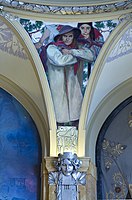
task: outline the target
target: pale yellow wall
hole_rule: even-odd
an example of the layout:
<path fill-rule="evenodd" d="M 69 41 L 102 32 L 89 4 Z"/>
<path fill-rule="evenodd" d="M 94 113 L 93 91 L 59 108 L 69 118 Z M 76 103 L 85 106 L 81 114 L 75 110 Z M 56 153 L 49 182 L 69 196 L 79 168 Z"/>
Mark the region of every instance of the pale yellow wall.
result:
<path fill-rule="evenodd" d="M 37 52 L 28 35 L 22 27 L 15 19 L 11 20 L 7 17 L 7 19 L 0 17 L 7 25 L 18 39 L 23 46 L 28 57 L 27 61 L 14 56 L 6 54 L 5 52 L 1 52 L 1 60 L 0 71 L 2 75 L 9 79 L 14 83 L 20 87 L 33 101 L 42 115 L 46 124 L 46 133 L 50 139 L 50 155 L 56 156 L 56 123 L 54 109 L 49 88 L 45 73 L 44 72 L 43 67 Z M 90 78 L 85 97 L 83 102 L 81 115 L 79 125 L 79 139 L 78 146 L 79 144 L 78 153 L 79 156 L 84 156 L 85 154 L 85 138 L 87 134 L 87 128 L 89 125 L 90 118 L 92 114 L 96 108 L 105 96 L 121 82 L 120 79 L 123 73 L 118 77 L 120 77 L 116 84 L 112 87 L 110 80 L 102 92 L 102 93 L 98 92 L 98 88 L 103 84 L 99 82 L 105 79 L 101 78 L 108 74 L 107 73 L 104 67 L 106 58 L 110 52 L 108 48 L 112 49 L 117 42 L 114 37 L 116 36 L 118 40 L 120 37 L 119 31 L 122 32 L 124 31 L 123 25 L 119 25 L 123 28 L 118 27 L 118 33 L 111 37 L 112 39 L 106 42 L 95 65 L 91 78 Z M 82 15 L 77 18 L 72 17 L 70 20 L 70 16 L 66 16 L 65 15 L 66 19 L 62 18 L 58 14 L 54 20 L 50 13 L 46 19 L 54 21 L 56 18 L 60 21 L 66 22 L 69 18 L 69 21 L 79 21 L 83 20 Z M 102 20 L 107 19 L 106 14 L 102 14 L 97 20 Z M 18 14 L 20 17 L 22 11 L 15 10 L 15 14 Z M 113 13 L 109 13 L 109 19 L 113 18 Z M 93 21 L 95 19 L 90 17 L 89 21 Z M 116 63 L 112 65 L 111 70 L 112 71 Z M 129 74 L 130 66 L 127 75 L 128 75 L 126 79 L 129 78 Z M 29 19 L 31 13 L 27 11 Z M 95 92 L 98 94 L 98 101 L 96 100 L 97 96 Z M 125 80 L 123 75 L 122 83 Z M 120 13 L 117 13 L 118 17 L 120 17 Z M 96 13 L 94 16 L 97 21 Z M 13 9 L 9 10 L 13 13 Z M 39 14 L 40 19 L 41 21 L 40 12 Z M 124 22 L 124 27 L 126 22 Z M 124 14 L 124 11 L 121 13 Z M 25 18 L 27 17 L 25 14 Z M 123 70 L 123 63 L 122 68 Z"/>
<path fill-rule="evenodd" d="M 56 124 L 54 110 L 48 83 L 44 72 L 42 64 L 35 48 L 26 32 L 15 19 L 0 16 L 0 18 L 14 34 L 14 36 L 23 46 L 28 57 L 27 61 L 4 52 L 0 50 L 0 87 L 5 89 L 20 101 L 29 112 L 33 119 L 39 131 L 43 150 L 42 156 L 56 156 Z M 108 48 L 111 47 L 113 42 L 115 42 L 112 49 L 117 42 L 117 41 L 110 39 L 105 46 L 96 63 L 95 68 L 89 82 L 86 94 L 84 98 L 81 115 L 79 126 L 79 147 L 78 156 L 89 156 L 95 164 L 95 152 L 96 142 L 100 128 L 107 117 L 117 105 L 131 95 L 132 79 L 130 78 L 132 73 L 128 56 L 125 59 L 121 58 L 119 63 L 117 60 L 110 64 L 105 64 L 105 59 L 108 55 L 110 53 Z M 31 12 L 5 7 L 4 10 L 24 18 L 43 20 L 54 22 L 66 22 L 89 21 L 98 21 L 110 19 L 116 19 L 122 15 L 130 12 L 130 9 L 117 11 L 119 12 L 85 15 L 86 14 L 71 16 L 73 15 L 56 15 Z M 116 79 L 117 76 L 113 73 L 115 80 L 114 84 L 108 76 L 108 72 L 104 66 L 108 67 L 111 73 L 115 70 L 117 73 L 120 68 L 122 69 L 118 75 L 119 79 Z M 44 182 L 42 192 L 45 193 L 47 182 Z M 124 63 L 128 63 L 127 70 L 124 71 Z M 123 25 L 120 25 L 119 30 L 123 32 Z M 118 31 L 115 34 L 119 40 L 120 36 Z M 105 87 L 99 93 L 99 88 L 105 85 Z M 42 199 L 46 199 L 45 195 L 43 195 Z M 82 1 L 78 0 L 78 5 Z M 83 3 L 87 5 L 87 0 Z M 105 0 L 104 4 L 109 1 Z M 42 4 L 42 0 L 38 1 Z M 91 5 L 94 1 L 90 1 Z M 58 0 L 61 4 L 63 2 Z M 70 1 L 67 2 L 71 5 Z M 115 3 L 115 0 L 111 1 Z M 105 79 L 102 77 L 106 76 Z"/>
<path fill-rule="evenodd" d="M 112 48 L 113 50 L 116 45 L 118 45 L 118 42 L 124 34 L 131 26 L 131 20 L 129 19 L 121 22 L 115 30 L 113 31 L 104 45 L 96 61 L 95 65 L 88 83 L 83 102 L 79 125 L 79 138 L 78 142 L 79 150 L 78 154 L 82 156 L 83 155 L 85 155 L 89 156 L 89 151 L 88 153 L 89 145 L 94 142 L 92 141 L 85 140 L 85 139 L 90 137 L 87 135 L 93 134 L 93 132 L 91 133 L 88 129 L 88 128 L 91 124 L 91 118 L 93 114 L 98 107 L 106 96 L 112 91 L 120 84 L 123 83 L 132 77 L 132 71 L 131 60 L 132 54 L 127 54 L 118 58 L 117 58 L 111 62 L 106 62 L 107 58 L 111 55 Z M 114 109 L 115 103 L 114 105 L 114 101 L 112 106 L 111 104 L 110 112 Z M 81 147 L 85 146 L 87 150 L 87 152 Z M 97 129 L 95 134 L 99 134 L 99 129 L 98 131 Z M 96 144 L 96 139 L 94 138 L 95 143 L 93 144 Z M 123 98 L 125 93 L 123 94 L 122 92 Z M 94 150 L 93 154 L 95 158 Z M 102 124 L 101 125 L 99 124 L 101 128 Z"/>
<path fill-rule="evenodd" d="M 11 80 L 26 92 L 33 100 L 41 111 L 43 113 L 45 113 L 44 103 L 38 81 L 34 71 L 31 63 L 30 60 L 25 60 L 18 57 L 16 57 L 7 53 L 3 52 L 0 49 L 0 73 L 4 76 Z M 45 117 L 46 121 L 47 120 L 46 118 L 46 114 Z"/>
<path fill-rule="evenodd" d="M 90 84 L 91 88 L 87 88 L 87 92 L 85 98 L 87 97 L 87 102 L 85 105 L 85 100 L 84 98 L 83 106 L 88 109 L 87 118 L 85 118 L 85 132 L 86 136 L 85 145 L 85 155 L 91 157 L 93 162 L 95 163 L 95 155 L 96 143 L 99 132 L 103 124 L 106 119 L 115 108 L 123 101 L 132 95 L 132 66 L 131 61 L 132 53 L 128 53 L 124 55 L 117 57 L 114 61 L 107 62 L 107 60 L 111 55 L 111 53 L 117 45 L 119 51 L 119 42 L 122 37 L 132 26 L 131 21 L 128 20 L 123 22 L 114 30 L 112 35 L 109 38 L 105 45 L 106 45 L 104 49 L 103 48 L 99 58 L 98 59 L 91 77 Z M 116 40 L 113 39 L 116 38 Z"/>
<path fill-rule="evenodd" d="M 86 139 L 85 137 L 86 142 L 85 151 L 85 155 L 91 157 L 92 162 L 95 163 L 96 156 L 95 158 L 96 143 L 99 132 L 103 124 L 107 118 L 111 113 L 118 105 L 129 97 L 132 96 L 132 76 L 131 78 L 122 83 L 115 88 L 107 95 L 102 100 L 98 105 L 96 108 L 96 109 L 92 114 L 91 118 L 89 119 L 89 123 L 87 124 L 86 135 Z"/>
<path fill-rule="evenodd" d="M 21 25 L 17 21 L 13 21 L 7 18 L 7 20 L 0 16 L 0 19 L 3 24 L 1 27 L 4 31 L 6 27 L 8 31 L 12 33 L 13 37 L 13 42 L 11 42 L 11 46 L 12 44 L 14 53 L 16 48 L 15 43 L 19 44 L 20 48 L 24 48 L 24 54 L 27 55 L 27 59 L 24 59 L 11 53 L 0 50 L 0 87 L 5 89 L 20 101 L 21 104 L 27 109 L 28 102 L 24 101 L 23 100 L 27 94 L 27 98 L 31 100 L 35 106 L 35 108 L 39 114 L 41 121 L 36 119 L 38 117 L 31 116 L 36 120 L 37 126 L 43 127 L 40 132 L 40 135 L 45 135 L 45 137 L 42 136 L 41 139 L 43 140 L 47 138 L 47 144 L 49 145 L 50 135 L 51 133 L 56 143 L 56 125 L 54 111 L 50 92 L 46 76 L 41 62 L 38 54 L 28 35 Z M 15 88 L 12 94 L 11 86 Z M 17 94 L 22 92 L 24 96 Z M 43 145 L 46 141 L 41 141 Z M 8 43 L 8 38 L 7 41 L 3 41 Z M 50 149 L 50 146 L 46 147 Z M 44 152 L 50 152 L 48 150 Z M 6 34 L 6 31 L 3 33 Z M 53 153 L 56 155 L 56 152 Z M 8 45 L 10 46 L 10 42 Z M 45 149 L 44 145 L 43 149 Z M 30 108 L 31 111 L 31 105 Z M 40 125 L 37 124 L 40 123 Z M 33 105 L 32 108 L 33 110 Z M 34 114 L 35 116 L 35 111 Z M 2 39 L 1 42 L 2 43 Z"/>
<path fill-rule="evenodd" d="M 132 56 L 132 52 L 127 53 L 124 55 L 120 56 L 117 54 L 120 54 L 121 50 L 120 50 L 121 42 L 122 41 L 122 45 L 124 45 L 124 47 L 122 50 L 125 54 L 127 48 L 129 48 L 130 51 L 130 46 L 127 47 L 127 45 L 120 39 L 119 40 L 115 46 L 117 47 L 115 51 L 115 47 L 110 47 L 114 50 L 112 50 L 117 58 L 112 61 L 108 62 L 106 61 L 102 67 L 103 68 L 101 72 L 98 80 L 96 83 L 96 87 L 94 88 L 94 92 L 91 103 L 89 113 L 89 118 L 94 111 L 98 105 L 107 94 L 114 89 L 114 88 L 128 79 L 132 77 L 132 65 L 131 60 Z M 124 35 L 123 33 L 125 30 L 125 34 L 129 29 L 130 32 L 130 27 L 132 31 L 132 23 L 130 22 L 125 28 L 124 26 L 122 31 L 119 31 L 121 36 L 120 35 L 121 39 Z M 111 52 L 110 55 L 108 55 L 106 59 L 110 57 L 111 56 Z M 130 41 L 128 45 L 131 45 Z M 113 43 L 113 39 L 111 42 Z M 117 35 L 119 36 L 118 32 Z"/>

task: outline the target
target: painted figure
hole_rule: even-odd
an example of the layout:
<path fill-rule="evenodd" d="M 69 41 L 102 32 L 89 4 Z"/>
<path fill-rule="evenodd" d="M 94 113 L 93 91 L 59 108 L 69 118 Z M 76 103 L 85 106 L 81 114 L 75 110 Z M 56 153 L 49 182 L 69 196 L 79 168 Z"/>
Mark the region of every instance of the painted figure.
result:
<path fill-rule="evenodd" d="M 46 25 L 44 29 L 44 32 L 40 38 L 38 42 L 34 43 L 35 46 L 40 56 L 40 58 L 42 62 L 46 73 L 47 73 L 47 68 L 46 61 L 47 63 L 46 51 L 46 47 L 49 43 L 54 41 L 54 37 L 58 34 L 60 29 L 62 26 L 63 25 L 58 25 L 53 24 L 49 25 Z"/>
<path fill-rule="evenodd" d="M 56 185 L 56 194 L 57 200 L 78 200 L 78 185 L 85 185 L 86 183 L 86 173 L 77 171 L 80 167 L 82 163 L 77 157 L 77 155 L 70 152 L 64 152 L 63 154 L 59 154 L 58 157 L 58 161 L 54 163 L 57 170 L 57 172 L 50 172 L 49 175 L 49 185 Z"/>
<path fill-rule="evenodd" d="M 104 39 L 102 34 L 100 33 L 98 29 L 97 29 L 92 26 L 92 22 L 87 22 L 89 23 L 83 22 L 85 23 L 78 23 L 77 27 L 81 30 L 81 35 L 79 37 L 80 42 L 85 43 L 83 44 L 87 43 L 92 47 L 95 53 L 96 58 L 97 57 L 104 43 Z"/>
<path fill-rule="evenodd" d="M 92 62 L 94 60 L 94 56 L 92 51 L 88 48 L 84 47 L 84 48 L 79 49 L 78 45 L 77 40 L 81 32 L 78 28 L 75 28 L 68 25 L 64 25 L 61 29 L 58 35 L 56 35 L 54 39 L 55 43 L 50 43 L 47 48 L 47 58 L 48 78 L 50 87 L 53 101 L 55 110 L 56 118 L 57 122 L 61 123 L 74 122 L 78 120 L 80 116 L 80 112 L 82 103 L 83 96 L 81 90 L 77 75 L 77 72 L 80 66 L 78 62 L 82 59 L 89 60 L 87 61 Z"/>
<path fill-rule="evenodd" d="M 104 40 L 102 34 L 97 29 L 92 26 L 92 22 L 86 22 L 82 23 L 78 23 L 77 27 L 81 30 L 81 33 L 78 39 L 78 43 L 79 42 L 81 46 L 86 46 L 90 48 L 94 55 L 94 61 L 95 61 L 104 43 Z M 87 80 L 88 80 L 91 73 L 92 69 L 94 65 L 94 62 L 88 62 L 84 61 L 82 64 L 82 69 L 81 66 L 78 72 L 78 75 L 79 81 L 81 85 L 84 94 L 84 92 L 87 84 Z M 87 73 L 87 76 L 83 75 Z"/>

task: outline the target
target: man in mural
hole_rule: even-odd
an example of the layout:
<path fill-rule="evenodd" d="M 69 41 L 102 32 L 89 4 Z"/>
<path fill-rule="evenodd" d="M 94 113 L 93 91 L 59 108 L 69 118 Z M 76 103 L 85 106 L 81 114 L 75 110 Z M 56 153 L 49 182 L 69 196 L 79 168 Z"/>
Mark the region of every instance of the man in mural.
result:
<path fill-rule="evenodd" d="M 44 67 L 46 74 L 47 72 L 47 68 L 46 61 L 47 63 L 46 51 L 46 47 L 49 43 L 54 41 L 54 37 L 58 34 L 60 29 L 62 26 L 63 25 L 58 25 L 53 24 L 49 25 L 46 25 L 44 29 L 44 31 L 38 42 L 34 43 L 35 46 L 39 54 Z"/>
<path fill-rule="evenodd" d="M 82 23 L 78 23 L 77 27 L 81 30 L 81 33 L 78 39 L 78 43 L 79 42 L 81 46 L 85 46 L 89 47 L 92 51 L 95 57 L 94 60 L 95 61 L 104 43 L 104 39 L 102 34 L 99 31 L 99 30 L 93 27 L 92 22 L 86 22 Z M 84 93 L 85 88 L 87 83 L 87 81 L 91 73 L 92 68 L 94 64 L 94 62 L 88 62 L 84 61 L 82 64 L 82 66 L 78 71 L 78 75 L 79 81 L 81 85 L 83 93 Z M 83 75 L 87 73 L 87 75 L 88 76 L 84 77 L 86 75 Z M 83 74 L 83 70 L 87 72 L 85 72 Z M 87 80 L 84 80 L 85 79 Z"/>
<path fill-rule="evenodd" d="M 73 126 L 74 125 L 78 124 L 78 120 L 79 120 L 82 101 L 83 98 L 80 86 L 77 75 L 77 71 L 79 67 L 79 63 L 80 59 L 84 59 L 90 61 L 91 63 L 94 59 L 94 56 L 92 51 L 88 48 L 83 48 L 79 49 L 78 46 L 77 39 L 79 36 L 81 32 L 79 29 L 68 25 L 64 25 L 61 29 L 59 33 L 59 34 L 54 37 L 54 43 L 50 43 L 47 48 L 47 59 L 48 75 L 49 83 L 53 100 L 55 110 L 56 118 L 57 121 L 59 125 L 64 123 L 68 123 L 71 122 Z"/>

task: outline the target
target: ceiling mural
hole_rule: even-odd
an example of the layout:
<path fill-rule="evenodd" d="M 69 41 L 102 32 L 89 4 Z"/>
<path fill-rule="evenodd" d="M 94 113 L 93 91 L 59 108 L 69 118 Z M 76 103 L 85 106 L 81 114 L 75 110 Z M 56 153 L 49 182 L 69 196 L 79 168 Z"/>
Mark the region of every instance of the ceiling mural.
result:
<path fill-rule="evenodd" d="M 85 91 L 90 75 L 92 71 L 97 57 L 105 41 L 108 37 L 112 31 L 118 24 L 118 20 L 111 20 L 96 22 L 85 22 L 77 23 L 79 22 L 57 23 L 53 23 L 42 21 L 36 21 L 28 19 L 20 19 L 20 23 L 25 29 L 28 33 L 37 50 L 43 64 L 46 73 L 50 88 L 55 111 L 56 119 L 58 127 L 58 131 L 60 126 L 72 126 L 78 128 L 78 124 L 81 110 L 82 102 Z"/>

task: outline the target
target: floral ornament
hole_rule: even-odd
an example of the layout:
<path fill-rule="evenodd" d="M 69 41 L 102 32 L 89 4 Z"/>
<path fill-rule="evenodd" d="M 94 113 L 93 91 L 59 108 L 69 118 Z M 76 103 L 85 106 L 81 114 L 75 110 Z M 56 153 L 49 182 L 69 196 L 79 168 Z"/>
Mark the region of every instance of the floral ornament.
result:
<path fill-rule="evenodd" d="M 15 35 L 11 30 L 9 27 L 7 27 L 5 23 L 1 21 L 0 22 L 0 50 L 1 50 L 8 53 L 9 54 L 19 57 L 23 59 L 28 59 L 27 55 L 23 47 L 20 43 L 16 36 Z"/>
<path fill-rule="evenodd" d="M 114 160 L 115 163 L 117 158 L 117 157 L 121 155 L 123 152 L 123 150 L 125 150 L 127 146 L 125 145 L 123 145 L 119 143 L 115 144 L 117 143 L 109 141 L 106 139 L 104 139 L 102 144 L 102 148 L 104 155 L 105 169 L 108 171 L 110 168 Z"/>
<path fill-rule="evenodd" d="M 113 178 L 112 188 L 113 189 L 109 191 L 111 192 L 106 193 L 106 198 L 107 200 L 110 199 L 122 199 L 126 198 L 127 188 L 127 186 L 125 182 L 124 178 L 120 172 L 118 172 L 114 174 L 112 180 Z"/>
<path fill-rule="evenodd" d="M 130 128 L 132 128 L 132 118 L 131 121 L 130 119 L 128 123 Z"/>
<path fill-rule="evenodd" d="M 132 28 L 130 27 L 122 36 L 121 38 L 112 50 L 110 54 L 107 59 L 107 62 L 110 62 L 119 58 L 125 55 L 132 53 L 132 47 L 131 49 L 132 43 Z"/>
<path fill-rule="evenodd" d="M 77 127 L 67 127 L 69 126 L 62 127 L 62 126 L 58 128 L 57 131 L 57 143 L 58 153 L 61 153 L 66 151 L 75 152 L 76 154 L 77 150 L 77 144 L 78 136 L 78 132 L 76 128 Z"/>

